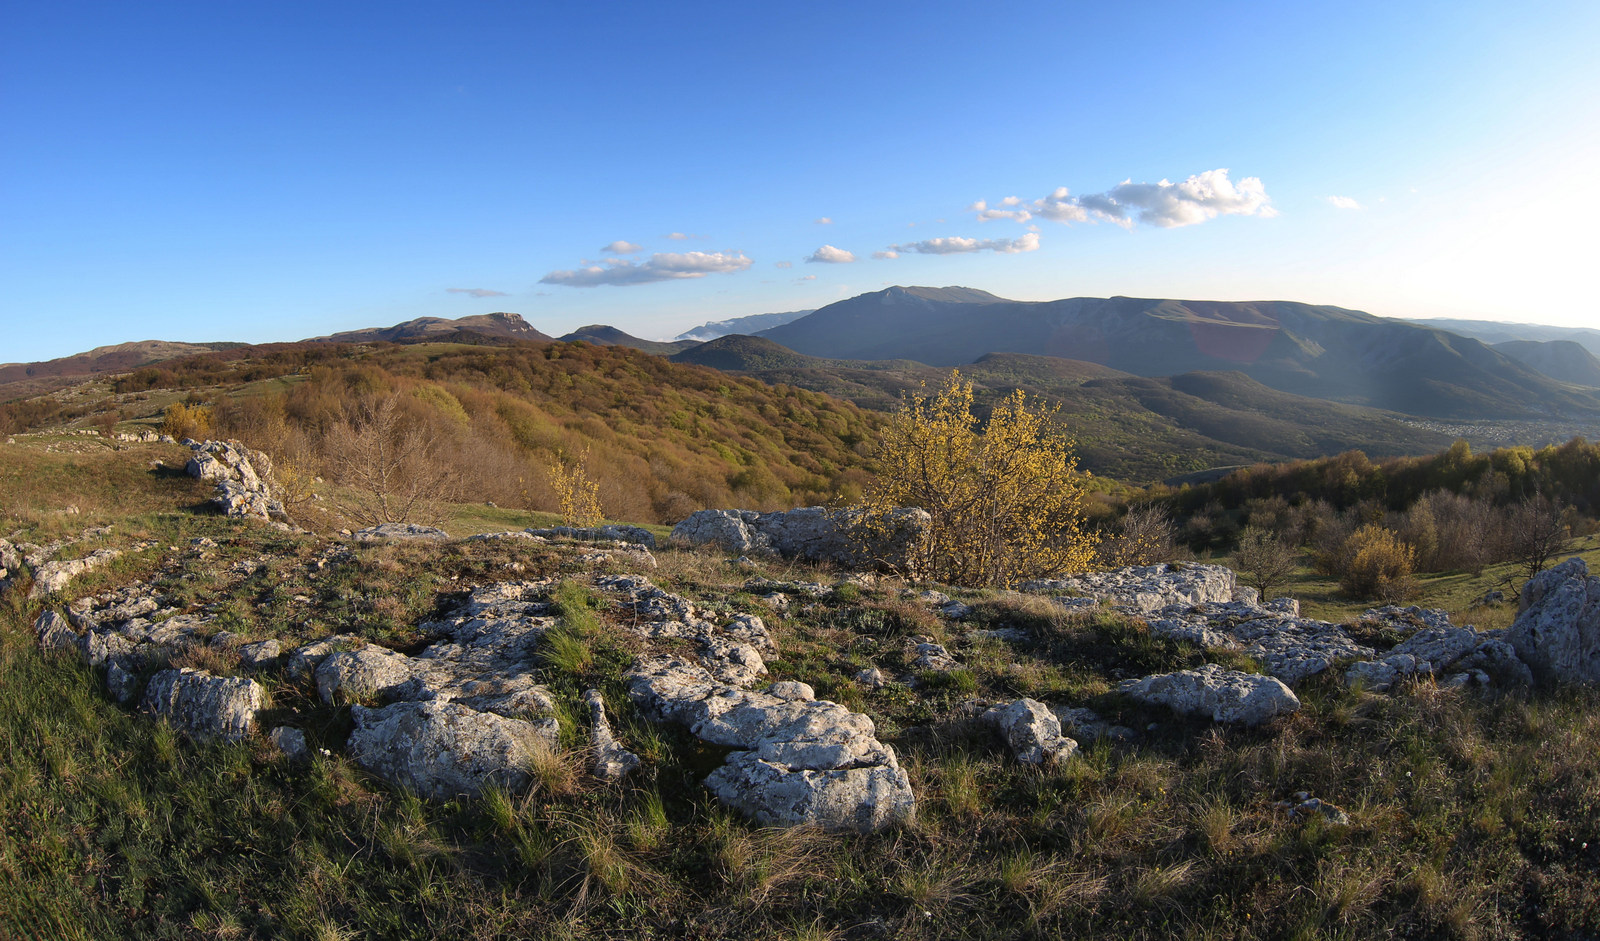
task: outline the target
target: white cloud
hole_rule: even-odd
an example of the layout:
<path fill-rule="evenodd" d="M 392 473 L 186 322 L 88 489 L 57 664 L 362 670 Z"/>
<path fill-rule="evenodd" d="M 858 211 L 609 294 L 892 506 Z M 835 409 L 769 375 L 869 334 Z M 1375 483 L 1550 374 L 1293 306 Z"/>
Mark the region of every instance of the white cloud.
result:
<path fill-rule="evenodd" d="M 1007 254 L 1030 252 L 1039 249 L 1039 234 L 1030 232 L 1016 239 L 977 239 L 958 237 L 944 237 L 891 246 L 883 252 L 877 253 L 876 257 L 898 257 L 899 253 L 909 252 L 939 255 L 983 252 L 988 251 Z"/>
<path fill-rule="evenodd" d="M 1270 217 L 1277 215 L 1259 177 L 1248 177 L 1236 182 L 1230 179 L 1227 167 L 1196 174 L 1177 184 L 1164 179 L 1156 183 L 1134 183 L 1129 179 L 1105 192 L 1074 197 L 1065 186 L 1055 189 L 1050 195 L 1033 201 L 1026 208 L 991 209 L 982 200 L 969 207 L 982 221 L 1004 218 L 1024 222 L 1034 216 L 1062 223 L 1106 220 L 1130 229 L 1138 223 L 1160 227 L 1179 227 L 1204 222 L 1221 215 L 1240 215 Z M 1023 203 L 1014 196 L 1001 201 L 1006 207 L 1019 207 Z"/>
<path fill-rule="evenodd" d="M 989 208 L 985 200 L 979 200 L 968 207 L 968 211 L 977 212 L 977 218 L 981 222 L 1003 219 L 1024 223 L 1032 218 L 1032 213 L 1023 208 Z M 1002 201 L 1001 205 L 1009 207 L 1017 207 L 1021 201 L 1018 197 L 1007 197 Z"/>
<path fill-rule="evenodd" d="M 706 236 L 697 234 L 691 234 L 680 232 L 670 232 L 665 237 L 666 239 L 679 241 L 706 238 Z"/>
<path fill-rule="evenodd" d="M 483 288 L 447 288 L 445 293 L 460 294 L 464 294 L 477 298 L 500 297 L 510 296 L 505 292 Z"/>
<path fill-rule="evenodd" d="M 1346 196 L 1331 195 L 1324 198 L 1333 206 L 1338 209 L 1357 210 L 1364 208 L 1354 199 Z"/>
<path fill-rule="evenodd" d="M 812 281 L 817 279 L 817 275 L 812 274 L 810 275 L 803 276 L 795 280 L 802 282 L 805 281 Z"/>
<path fill-rule="evenodd" d="M 824 216 L 814 220 L 815 224 L 826 225 L 832 224 L 833 220 L 829 217 Z"/>
<path fill-rule="evenodd" d="M 641 262 L 614 258 L 604 259 L 602 265 L 594 265 L 572 270 L 553 271 L 541 278 L 540 283 L 565 285 L 575 287 L 592 287 L 604 285 L 623 286 L 651 283 L 661 281 L 699 278 L 712 273 L 730 273 L 748 269 L 753 262 L 741 252 L 722 253 L 689 252 L 685 253 L 655 253 L 647 261 Z"/>
<path fill-rule="evenodd" d="M 617 255 L 625 255 L 634 254 L 642 251 L 642 246 L 623 240 L 617 240 L 607 245 L 600 249 L 600 252 Z"/>
<path fill-rule="evenodd" d="M 856 260 L 852 252 L 837 248 L 831 245 L 824 244 L 804 260 L 809 263 L 824 263 L 837 264 L 850 263 Z"/>
<path fill-rule="evenodd" d="M 779 261 L 774 263 L 775 268 L 786 269 L 792 268 L 792 262 L 784 260 L 786 261 Z"/>

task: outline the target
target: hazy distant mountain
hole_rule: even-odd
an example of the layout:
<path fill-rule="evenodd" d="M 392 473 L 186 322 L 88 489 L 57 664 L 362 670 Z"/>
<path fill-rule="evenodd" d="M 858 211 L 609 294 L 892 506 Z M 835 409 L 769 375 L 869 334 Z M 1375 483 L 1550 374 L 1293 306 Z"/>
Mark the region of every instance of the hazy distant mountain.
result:
<path fill-rule="evenodd" d="M 6 395 L 34 394 L 67 385 L 75 377 L 127 372 L 144 365 L 185 356 L 238 347 L 241 343 L 194 343 L 148 340 L 104 346 L 70 356 L 43 362 L 0 365 L 0 382 Z"/>
<path fill-rule="evenodd" d="M 516 313 L 495 312 L 452 319 L 429 317 L 418 318 L 385 328 L 368 328 L 338 333 L 328 336 L 313 338 L 312 342 L 370 342 L 381 341 L 396 342 L 446 336 L 462 332 L 476 333 L 484 336 L 531 340 L 553 340 L 550 336 L 537 330 Z"/>
<path fill-rule="evenodd" d="M 814 312 L 814 309 L 751 315 L 723 321 L 705 323 L 677 336 L 676 340 L 689 340 L 704 342 L 724 336 L 738 334 L 749 335 L 787 323 Z"/>
<path fill-rule="evenodd" d="M 1413 322 L 1435 327 L 1492 344 L 1518 340 L 1548 341 L 1555 340 L 1568 340 L 1578 343 L 1595 356 L 1600 357 L 1600 330 L 1546 325 L 1444 318 L 1432 318 Z"/>
<path fill-rule="evenodd" d="M 1594 388 L 1600 388 L 1600 360 L 1581 344 L 1571 340 L 1514 340 L 1492 344 L 1493 348 L 1554 379 Z"/>
<path fill-rule="evenodd" d="M 1430 327 L 1341 308 L 1282 301 L 1226 302 L 1126 298 L 1075 298 L 1044 302 L 1018 302 L 965 288 L 892 288 L 844 300 L 759 335 L 802 353 L 831 359 L 909 359 L 938 366 L 964 365 L 990 352 L 1033 353 L 1097 363 L 1139 376 L 1160 377 L 1198 371 L 1239 371 L 1268 387 L 1295 394 L 1425 416 L 1459 418 L 1534 418 L 1559 413 L 1600 415 L 1600 396 L 1570 388 L 1475 340 Z"/>
<path fill-rule="evenodd" d="M 586 325 L 557 339 L 566 342 L 581 341 L 607 346 L 614 345 L 634 348 L 657 355 L 669 356 L 696 345 L 696 341 L 677 341 L 667 342 L 644 340 L 626 333 L 620 329 L 607 325 Z"/>
<path fill-rule="evenodd" d="M 1430 452 L 1448 446 L 1451 436 L 1400 421 L 1400 416 L 1274 390 L 1238 372 L 1197 372 L 1162 378 L 1141 377 L 1095 363 L 1016 353 L 992 353 L 962 367 L 962 374 L 974 382 L 980 411 L 1015 388 L 1061 407 L 1060 419 L 1075 433 L 1084 469 L 1130 481 L 1152 481 L 1200 468 L 1329 455 L 1358 448 L 1375 457 Z M 878 411 L 893 409 L 902 393 L 940 384 L 949 370 L 910 361 L 833 360 L 796 353 L 762 337 L 727 336 L 674 355 L 674 361 L 707 365 L 781 384 L 823 392 Z"/>

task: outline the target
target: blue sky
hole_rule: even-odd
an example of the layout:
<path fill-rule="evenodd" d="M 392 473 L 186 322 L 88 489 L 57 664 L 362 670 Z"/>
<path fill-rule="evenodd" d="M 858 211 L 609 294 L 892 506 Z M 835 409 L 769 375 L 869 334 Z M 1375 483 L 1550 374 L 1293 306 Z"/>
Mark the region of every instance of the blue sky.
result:
<path fill-rule="evenodd" d="M 0 362 L 44 359 L 130 339 L 280 341 L 424 317 L 514 310 L 551 335 L 601 322 L 650 338 L 668 337 L 706 320 L 815 306 L 891 284 L 966 285 L 1021 299 L 1121 295 L 1326 302 L 1392 316 L 1460 316 L 1593 326 L 1600 320 L 1589 284 L 1600 196 L 1600 5 L 1591 3 L 974 3 L 652 4 L 327 2 L 59 3 L 0 5 Z"/>

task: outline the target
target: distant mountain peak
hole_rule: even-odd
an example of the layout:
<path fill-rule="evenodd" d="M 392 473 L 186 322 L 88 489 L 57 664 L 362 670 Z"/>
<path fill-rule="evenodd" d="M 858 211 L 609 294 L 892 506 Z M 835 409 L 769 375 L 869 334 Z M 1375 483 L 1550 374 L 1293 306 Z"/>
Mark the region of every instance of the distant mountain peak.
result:
<path fill-rule="evenodd" d="M 487 336 L 531 340 L 551 340 L 552 338 L 528 324 L 520 314 L 509 312 L 493 312 L 454 319 L 431 317 L 416 318 L 387 328 L 368 328 L 337 333 L 329 336 L 313 338 L 317 342 L 368 342 L 383 341 L 396 342 L 451 334 L 465 331 Z"/>
<path fill-rule="evenodd" d="M 890 287 L 879 293 L 884 295 L 886 301 L 896 301 L 909 297 L 921 300 L 945 303 L 1017 303 L 982 290 L 959 286 L 934 287 L 926 286 L 897 286 Z"/>

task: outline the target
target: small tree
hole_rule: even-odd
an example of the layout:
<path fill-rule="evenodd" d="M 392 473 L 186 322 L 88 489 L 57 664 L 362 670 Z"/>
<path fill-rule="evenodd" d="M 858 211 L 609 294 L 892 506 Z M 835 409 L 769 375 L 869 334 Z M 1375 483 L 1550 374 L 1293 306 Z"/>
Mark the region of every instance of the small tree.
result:
<path fill-rule="evenodd" d="M 1509 510 L 1507 522 L 1507 551 L 1524 579 L 1530 579 L 1542 571 L 1564 546 L 1570 532 L 1564 508 L 1540 493 Z"/>
<path fill-rule="evenodd" d="M 1256 589 L 1263 601 L 1268 598 L 1273 587 L 1281 584 L 1295 569 L 1297 562 L 1295 550 L 1270 530 L 1257 527 L 1247 527 L 1241 534 L 1234 560 L 1236 570 L 1245 577 L 1247 584 Z"/>
<path fill-rule="evenodd" d="M 1343 551 L 1344 567 L 1339 574 L 1342 589 L 1351 597 L 1394 602 L 1404 600 L 1415 588 L 1413 577 L 1414 553 L 1395 533 L 1379 525 L 1369 524 L 1359 529 L 1349 537 Z"/>
<path fill-rule="evenodd" d="M 213 434 L 214 422 L 213 412 L 210 407 L 198 404 L 187 404 L 180 402 L 175 402 L 165 408 L 161 432 L 179 439 L 189 438 L 197 440 L 205 440 Z"/>
<path fill-rule="evenodd" d="M 348 410 L 329 432 L 324 442 L 334 478 L 354 492 L 353 498 L 342 501 L 337 507 L 342 514 L 363 525 L 414 522 L 438 522 L 443 503 L 456 496 L 457 476 L 434 454 L 440 443 L 433 433 L 406 420 L 398 393 L 363 402 Z"/>
<path fill-rule="evenodd" d="M 558 500 L 559 511 L 565 525 L 580 528 L 593 527 L 601 522 L 603 515 L 598 494 L 598 486 L 587 474 L 588 449 L 584 449 L 575 460 L 569 461 L 565 452 L 558 452 L 557 459 L 549 468 L 549 480 Z"/>
<path fill-rule="evenodd" d="M 1093 558 L 1095 538 L 1083 529 L 1083 475 L 1077 471 L 1072 441 L 1055 420 L 1056 410 L 1031 407 L 1019 389 L 996 406 L 981 432 L 972 411 L 972 384 L 955 372 L 932 398 L 919 392 L 904 396 L 876 449 L 881 472 L 865 494 L 867 529 L 881 536 L 889 533 L 891 511 L 898 507 L 920 507 L 932 517 L 927 539 L 915 549 L 909 563 L 918 573 L 943 582 L 977 586 L 1009 586 L 1020 579 L 1083 570 Z"/>
<path fill-rule="evenodd" d="M 1119 522 L 1116 534 L 1101 540 L 1096 549 L 1096 563 L 1111 568 L 1138 565 L 1148 565 L 1172 561 L 1176 555 L 1175 539 L 1177 528 L 1170 514 L 1164 507 L 1147 503 L 1131 506 Z"/>

